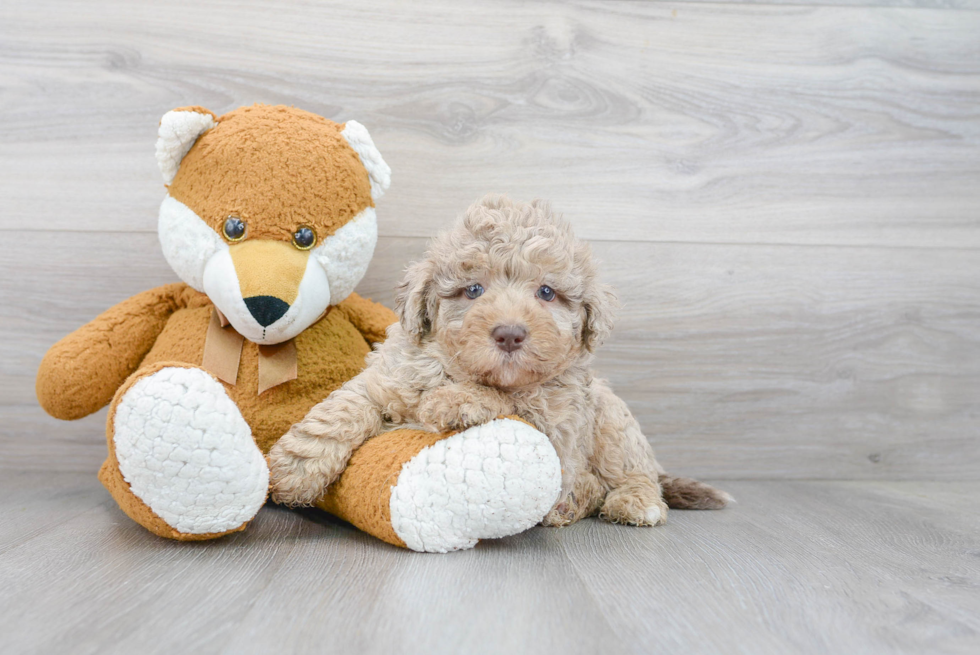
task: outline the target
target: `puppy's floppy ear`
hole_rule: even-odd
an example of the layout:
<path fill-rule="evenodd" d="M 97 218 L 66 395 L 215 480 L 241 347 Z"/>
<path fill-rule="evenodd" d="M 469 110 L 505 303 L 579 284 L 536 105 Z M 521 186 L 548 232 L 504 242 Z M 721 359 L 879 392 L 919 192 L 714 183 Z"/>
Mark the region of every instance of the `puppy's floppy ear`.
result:
<path fill-rule="evenodd" d="M 411 264 L 407 269 L 404 277 L 398 288 L 395 300 L 395 309 L 403 329 L 414 336 L 418 340 L 431 331 L 435 308 L 435 299 L 432 288 L 435 267 L 431 260 L 426 259 Z"/>
<path fill-rule="evenodd" d="M 613 326 L 615 310 L 618 306 L 618 299 L 612 288 L 592 281 L 588 285 L 583 300 L 585 318 L 582 330 L 582 339 L 584 347 L 590 352 L 594 352 L 609 335 Z"/>

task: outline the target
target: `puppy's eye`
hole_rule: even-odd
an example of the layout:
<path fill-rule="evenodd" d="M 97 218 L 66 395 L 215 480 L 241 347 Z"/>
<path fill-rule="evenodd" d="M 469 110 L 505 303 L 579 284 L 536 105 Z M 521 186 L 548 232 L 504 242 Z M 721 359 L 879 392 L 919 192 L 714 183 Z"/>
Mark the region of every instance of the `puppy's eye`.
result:
<path fill-rule="evenodd" d="M 536 295 L 537 297 L 547 302 L 553 301 L 556 296 L 556 292 L 550 287 L 546 285 L 543 285 L 537 290 Z"/>
<path fill-rule="evenodd" d="M 232 242 L 236 242 L 241 240 L 244 238 L 246 230 L 246 224 L 241 218 L 235 215 L 230 215 L 226 220 L 223 227 L 223 231 L 225 238 Z"/>
<path fill-rule="evenodd" d="M 464 289 L 465 295 L 470 299 L 474 299 L 480 296 L 484 293 L 484 288 L 479 284 L 471 284 Z"/>
<path fill-rule="evenodd" d="M 300 226 L 293 235 L 292 238 L 293 245 L 300 250 L 310 250 L 316 243 L 316 234 L 313 229 L 307 226 Z"/>

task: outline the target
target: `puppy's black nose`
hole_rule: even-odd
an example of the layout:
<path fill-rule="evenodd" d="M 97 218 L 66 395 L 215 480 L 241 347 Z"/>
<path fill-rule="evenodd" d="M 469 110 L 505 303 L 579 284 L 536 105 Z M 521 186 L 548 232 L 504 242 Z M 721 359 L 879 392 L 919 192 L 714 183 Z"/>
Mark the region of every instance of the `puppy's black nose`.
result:
<path fill-rule="evenodd" d="M 286 313 L 290 306 L 285 302 L 280 299 L 273 296 L 252 296 L 243 300 L 250 313 L 262 327 L 267 327 L 274 323 Z"/>
<path fill-rule="evenodd" d="M 527 336 L 527 332 L 525 328 L 515 325 L 502 325 L 494 328 L 491 334 L 498 348 L 509 353 L 513 352 L 521 348 Z"/>

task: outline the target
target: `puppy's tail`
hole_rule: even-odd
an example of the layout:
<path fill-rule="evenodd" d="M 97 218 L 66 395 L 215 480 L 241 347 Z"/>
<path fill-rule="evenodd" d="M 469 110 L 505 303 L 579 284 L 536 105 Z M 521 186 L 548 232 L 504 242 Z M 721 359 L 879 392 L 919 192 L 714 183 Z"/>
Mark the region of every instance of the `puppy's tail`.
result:
<path fill-rule="evenodd" d="M 676 477 L 666 474 L 661 474 L 659 478 L 664 500 L 671 509 L 715 510 L 724 508 L 727 504 L 735 502 L 734 498 L 725 492 L 690 478 Z"/>

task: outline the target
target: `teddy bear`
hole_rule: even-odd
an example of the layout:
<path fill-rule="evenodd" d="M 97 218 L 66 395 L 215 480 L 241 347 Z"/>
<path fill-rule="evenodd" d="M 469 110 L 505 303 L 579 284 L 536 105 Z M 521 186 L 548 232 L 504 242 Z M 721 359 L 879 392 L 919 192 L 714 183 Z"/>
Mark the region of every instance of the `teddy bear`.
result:
<path fill-rule="evenodd" d="M 392 311 L 353 292 L 371 261 L 378 236 L 375 203 L 390 185 L 390 171 L 365 127 L 353 120 L 341 124 L 293 107 L 257 105 L 239 108 L 219 117 L 202 107 L 182 107 L 166 113 L 159 124 L 156 158 L 168 192 L 159 210 L 158 233 L 164 256 L 181 281 L 145 291 L 113 307 L 51 347 L 41 362 L 35 386 L 40 405 L 55 418 L 79 419 L 108 405 L 107 456 L 98 477 L 125 514 L 157 536 L 186 541 L 212 539 L 245 529 L 268 498 L 269 472 L 265 454 L 295 421 L 363 368 L 365 357 L 397 318 Z M 538 523 L 556 501 L 560 485 L 560 463 L 547 437 L 522 421 L 504 417 L 460 432 L 440 434 L 410 429 L 393 430 L 367 442 L 353 454 L 344 473 L 316 505 L 386 542 L 418 551 L 443 552 L 473 547 L 480 539 L 516 534 Z"/>

